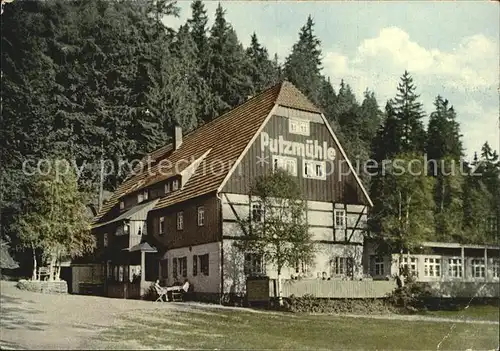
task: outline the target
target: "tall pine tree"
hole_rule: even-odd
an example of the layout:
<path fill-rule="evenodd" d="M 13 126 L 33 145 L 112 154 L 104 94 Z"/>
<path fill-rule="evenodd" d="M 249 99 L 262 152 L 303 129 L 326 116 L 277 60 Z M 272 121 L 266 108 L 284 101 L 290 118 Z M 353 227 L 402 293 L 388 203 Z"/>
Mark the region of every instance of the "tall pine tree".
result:
<path fill-rule="evenodd" d="M 401 142 L 401 149 L 405 152 L 423 152 L 425 147 L 425 132 L 422 120 L 424 114 L 422 104 L 418 101 L 419 97 L 416 93 L 416 88 L 413 83 L 413 79 L 407 71 L 405 71 L 397 88 L 397 93 L 394 99 L 394 107 L 397 117 L 401 124 L 402 132 L 402 136 L 399 142 Z"/>
<path fill-rule="evenodd" d="M 285 77 L 307 96 L 315 103 L 319 103 L 321 100 L 320 94 L 324 83 L 321 74 L 322 67 L 320 41 L 314 33 L 314 22 L 311 16 L 308 16 L 306 24 L 300 29 L 298 42 L 293 45 L 292 51 L 285 61 L 284 73 Z"/>
<path fill-rule="evenodd" d="M 210 110 L 208 115 L 208 119 L 218 116 L 235 106 L 245 101 L 252 90 L 250 78 L 246 75 L 247 69 L 249 63 L 244 50 L 241 44 L 238 40 L 236 33 L 230 24 L 225 20 L 225 12 L 220 4 L 216 9 L 215 20 L 210 32 L 209 45 L 210 43 L 210 55 L 207 70 L 207 82 L 211 89 L 212 93 Z"/>

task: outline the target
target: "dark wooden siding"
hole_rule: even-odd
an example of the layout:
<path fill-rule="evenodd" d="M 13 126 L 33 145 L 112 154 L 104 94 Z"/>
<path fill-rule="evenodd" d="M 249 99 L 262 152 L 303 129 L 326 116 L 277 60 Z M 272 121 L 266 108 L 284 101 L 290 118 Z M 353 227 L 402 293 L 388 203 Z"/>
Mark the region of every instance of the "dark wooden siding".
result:
<path fill-rule="evenodd" d="M 148 235 L 152 235 L 168 249 L 204 244 L 220 240 L 221 235 L 219 223 L 220 219 L 220 210 L 217 197 L 213 194 L 211 195 L 195 198 L 163 209 L 152 211 L 148 216 Z M 203 226 L 198 226 L 197 219 L 199 206 L 204 206 L 205 220 Z M 184 230 L 177 230 L 177 212 L 183 211 Z M 165 216 L 165 234 L 159 236 L 159 218 Z"/>
<path fill-rule="evenodd" d="M 336 148 L 336 159 L 333 163 L 335 170 L 328 175 L 326 180 L 309 179 L 302 177 L 302 157 L 297 157 L 297 174 L 300 185 L 307 200 L 335 202 L 353 204 L 368 204 L 352 172 L 348 172 L 349 168 L 338 147 L 324 124 L 310 121 L 310 135 L 306 136 L 288 133 L 288 118 L 279 116 L 273 116 L 262 131 L 269 133 L 270 138 L 277 138 L 281 134 L 286 140 L 304 143 L 308 140 L 317 140 L 321 144 L 326 141 L 329 147 Z M 265 173 L 271 169 L 272 156 L 268 148 L 262 156 L 260 144 L 260 134 L 244 157 L 241 163 L 225 185 L 223 192 L 242 194 L 247 194 L 250 186 L 256 177 Z M 258 157 L 266 157 L 267 163 L 258 164 Z"/>

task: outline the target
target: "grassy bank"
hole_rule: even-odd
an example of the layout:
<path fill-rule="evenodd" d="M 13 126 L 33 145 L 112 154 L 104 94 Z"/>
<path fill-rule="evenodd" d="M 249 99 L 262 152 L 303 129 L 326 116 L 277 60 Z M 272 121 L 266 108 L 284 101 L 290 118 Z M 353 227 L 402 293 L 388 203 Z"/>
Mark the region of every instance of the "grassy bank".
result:
<path fill-rule="evenodd" d="M 393 349 L 420 350 L 435 349 L 441 341 L 440 349 L 458 350 L 473 349 L 495 349 L 498 345 L 499 325 L 473 324 L 426 321 L 378 320 L 367 318 L 355 318 L 336 316 L 282 313 L 250 312 L 242 310 L 204 309 L 193 308 L 182 312 L 166 312 L 156 311 L 150 314 L 132 315 L 125 317 L 120 325 L 101 334 L 100 341 L 104 343 L 106 348 L 135 348 L 140 347 L 160 349 L 170 348 L 195 349 L 279 349 L 296 350 Z"/>

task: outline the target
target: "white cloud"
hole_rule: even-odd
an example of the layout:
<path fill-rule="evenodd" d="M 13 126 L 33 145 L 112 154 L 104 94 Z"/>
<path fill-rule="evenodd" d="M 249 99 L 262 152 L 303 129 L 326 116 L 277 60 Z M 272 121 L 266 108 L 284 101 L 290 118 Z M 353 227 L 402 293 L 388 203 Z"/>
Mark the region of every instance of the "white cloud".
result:
<path fill-rule="evenodd" d="M 359 45 L 354 55 L 350 57 L 338 52 L 328 52 L 324 54 L 324 73 L 332 78 L 332 82 L 338 82 L 343 78 L 349 83 L 360 99 L 364 90 L 368 88 L 375 91 L 382 108 L 387 99 L 394 97 L 398 81 L 404 70 L 408 70 L 412 76 L 427 113 L 432 111 L 434 98 L 439 94 L 450 100 L 454 104 L 461 123 L 466 151 L 470 154 L 487 140 L 496 147 L 498 143 L 498 105 L 497 90 L 499 85 L 498 66 L 499 49 L 498 42 L 483 35 L 479 34 L 463 38 L 453 50 L 445 51 L 434 48 L 426 48 L 411 39 L 405 31 L 396 27 L 382 28 L 377 37 L 363 40 Z M 487 100 L 491 101 L 488 105 L 484 105 Z M 481 100 L 476 96 L 481 95 Z"/>

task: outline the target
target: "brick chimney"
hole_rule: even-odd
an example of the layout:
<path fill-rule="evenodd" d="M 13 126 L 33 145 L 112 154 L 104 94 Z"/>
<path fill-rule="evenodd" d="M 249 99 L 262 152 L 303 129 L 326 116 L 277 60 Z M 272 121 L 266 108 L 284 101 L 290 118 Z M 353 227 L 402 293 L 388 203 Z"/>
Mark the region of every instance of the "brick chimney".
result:
<path fill-rule="evenodd" d="M 174 134 L 173 138 L 174 150 L 175 150 L 179 149 L 182 143 L 182 127 L 176 124 L 174 128 Z"/>

